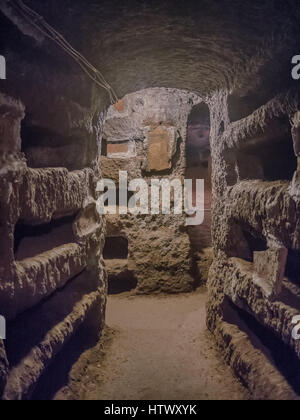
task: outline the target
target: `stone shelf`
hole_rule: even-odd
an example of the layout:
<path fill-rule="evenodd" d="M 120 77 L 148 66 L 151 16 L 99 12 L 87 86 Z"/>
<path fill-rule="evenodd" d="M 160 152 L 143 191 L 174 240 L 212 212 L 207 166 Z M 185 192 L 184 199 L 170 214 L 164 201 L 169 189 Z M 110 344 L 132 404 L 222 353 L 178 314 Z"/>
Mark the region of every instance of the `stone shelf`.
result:
<path fill-rule="evenodd" d="M 253 181 L 243 181 L 228 189 L 227 195 L 230 205 L 230 217 L 237 223 L 261 233 L 266 238 L 271 237 L 276 238 L 288 249 L 300 249 L 300 226 L 298 222 L 298 216 L 300 204 L 293 199 L 289 193 L 289 187 L 290 185 L 288 181 L 267 182 L 251 180 Z"/>
<path fill-rule="evenodd" d="M 296 112 L 298 108 L 297 104 L 300 102 L 299 94 L 295 91 L 291 90 L 286 94 L 282 94 L 275 97 L 266 104 L 259 108 L 250 115 L 238 121 L 229 124 L 222 137 L 223 145 L 224 148 L 232 149 L 234 147 L 243 147 L 246 143 L 250 143 L 255 139 L 256 142 L 263 142 L 269 138 L 278 137 L 286 134 L 286 125 L 281 123 L 280 124 L 280 119 Z"/>
<path fill-rule="evenodd" d="M 217 330 L 217 343 L 222 351 L 224 359 L 231 367 L 238 378 L 244 383 L 248 384 L 249 389 L 254 400 L 269 400 L 271 395 L 271 400 L 297 400 L 298 396 L 290 385 L 275 367 L 273 362 L 268 356 L 268 349 L 263 346 L 256 337 L 252 335 L 250 331 L 246 331 L 242 328 L 240 319 L 236 324 L 232 319 L 230 322 L 223 321 L 219 323 Z"/>
<path fill-rule="evenodd" d="M 93 174 L 92 170 L 87 169 L 70 172 L 64 168 L 48 168 L 44 169 L 28 169 L 22 183 L 20 190 L 20 198 L 22 205 L 20 218 L 25 222 L 33 224 L 44 223 L 50 221 L 53 217 L 56 218 L 75 213 L 82 208 L 84 201 L 89 194 L 87 182 L 91 178 Z"/>
<path fill-rule="evenodd" d="M 96 280 L 91 280 L 91 276 L 87 272 L 83 272 L 63 289 L 57 291 L 51 298 L 30 310 L 14 320 L 9 327 L 10 333 L 7 338 L 6 349 L 10 366 L 10 370 L 3 397 L 6 400 L 29 399 L 39 379 L 56 355 L 76 332 L 79 327 L 86 321 L 91 311 L 98 308 L 100 316 L 104 302 L 102 290 Z"/>
<path fill-rule="evenodd" d="M 265 297 L 265 293 L 262 287 L 254 281 L 254 277 L 253 264 L 237 258 L 229 258 L 227 265 L 226 276 L 224 279 L 224 293 L 236 306 L 252 315 L 257 321 L 270 330 L 294 351 L 300 357 L 300 342 L 292 339 L 292 328 L 293 330 L 292 320 L 294 316 L 299 315 L 299 308 L 298 310 L 280 301 L 280 297 L 275 301 L 271 301 Z"/>
<path fill-rule="evenodd" d="M 80 273 L 86 266 L 86 253 L 82 247 L 75 243 L 70 243 L 56 248 L 34 257 L 26 259 L 15 264 L 15 273 L 13 281 L 7 285 L 3 284 L 0 293 L 1 310 L 3 315 L 10 319 L 25 310 L 38 303 L 53 293 L 58 288 L 64 287 L 68 280 Z"/>

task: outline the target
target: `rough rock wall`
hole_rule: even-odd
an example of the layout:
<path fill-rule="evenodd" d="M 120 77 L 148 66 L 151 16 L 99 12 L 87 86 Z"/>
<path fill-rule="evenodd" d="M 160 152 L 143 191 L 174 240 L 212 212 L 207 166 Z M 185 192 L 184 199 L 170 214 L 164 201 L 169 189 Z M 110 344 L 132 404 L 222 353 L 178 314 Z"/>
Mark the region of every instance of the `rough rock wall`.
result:
<path fill-rule="evenodd" d="M 7 30 L 7 41 L 4 52 L 8 63 L 8 80 L 1 81 L 0 107 L 0 313 L 7 320 L 7 339 L 0 343 L 0 397 L 10 400 L 30 398 L 40 378 L 60 351 L 82 325 L 99 337 L 104 320 L 107 287 L 102 254 L 105 237 L 105 221 L 96 210 L 96 184 L 99 174 L 96 163 L 101 127 L 101 100 L 93 101 L 93 88 L 58 55 L 42 49 L 41 45 L 24 35 L 28 33 L 20 22 L 21 33 L 8 19 L 0 15 L 1 29 Z"/>
<path fill-rule="evenodd" d="M 0 229 L 1 233 L 0 262 L 0 311 L 7 321 L 7 338 L 1 350 L 1 392 L 4 399 L 29 398 L 40 376 L 82 323 L 86 321 L 96 307 L 98 311 L 98 335 L 104 319 L 106 284 L 101 252 L 104 244 L 104 222 L 96 210 L 95 184 L 96 180 L 93 169 L 84 169 L 71 172 L 64 168 L 29 168 L 21 151 L 21 139 L 20 134 L 21 122 L 24 116 L 24 108 L 21 102 L 0 94 L 0 117 L 1 137 L 0 144 L 1 162 L 0 185 L 1 196 Z"/>
<path fill-rule="evenodd" d="M 298 50 L 299 18 L 299 0 L 292 0 L 284 2 L 253 0 L 223 2 L 218 0 L 200 1 L 132 1 L 124 2 L 108 0 L 67 1 L 51 0 L 46 2 L 27 0 L 27 4 L 37 10 L 106 75 L 120 96 L 151 86 L 174 87 L 212 96 L 211 103 L 214 199 L 216 203 L 213 224 L 216 259 L 211 276 L 211 297 L 209 308 L 208 324 L 226 349 L 227 355 L 239 375 L 254 387 L 254 376 L 260 373 L 253 365 L 262 366 L 257 395 L 270 395 L 270 388 L 260 385 L 279 373 L 270 365 L 266 371 L 266 357 L 255 350 L 247 335 L 240 327 L 225 324 L 222 304 L 225 300 L 223 280 L 227 277 L 228 256 L 235 257 L 237 245 L 233 240 L 239 241 L 244 258 L 250 259 L 250 251 L 239 226 L 229 222 L 230 206 L 224 207 L 230 187 L 234 187 L 240 180 L 254 180 L 265 173 L 267 182 L 276 182 L 276 178 L 267 164 L 268 148 L 263 151 L 264 158 L 261 162 L 250 152 L 252 165 L 244 165 L 250 161 L 238 152 L 235 159 L 230 152 L 237 147 L 231 144 L 268 133 L 267 139 L 282 132 L 282 124 L 275 119 L 281 115 L 293 116 L 298 108 L 288 96 L 277 97 L 244 120 L 242 120 L 284 88 L 290 78 L 290 57 Z M 1 125 L 20 128 L 4 120 L 11 114 L 6 112 L 8 96 L 21 99 L 26 108 L 22 148 L 30 167 L 26 167 L 17 145 L 2 136 L 1 177 L 3 166 L 4 204 L 0 229 L 7 240 L 1 248 L 1 261 L 9 261 L 1 271 L 8 270 L 8 280 L 15 267 L 12 247 L 15 218 L 10 209 L 10 205 L 30 224 L 49 223 L 53 214 L 73 216 L 81 207 L 81 202 L 84 168 L 93 166 L 99 117 L 97 112 L 107 104 L 99 92 L 95 93 L 82 74 L 52 45 L 42 39 L 19 18 L 9 15 L 18 26 L 20 33 L 8 19 L 1 18 L 1 40 L 7 41 L 1 52 L 7 58 L 9 78 L 0 87 L 7 94 L 2 111 Z M 282 184 L 276 186 L 270 185 L 262 195 L 261 214 L 256 218 L 256 205 L 251 215 L 236 210 L 238 219 L 246 219 L 246 232 L 252 225 L 262 233 L 258 220 L 273 198 L 273 191 L 277 188 L 282 203 L 288 203 Z M 46 267 L 54 267 L 56 259 L 61 261 L 71 255 L 76 270 L 82 263 L 77 241 L 73 239 L 67 251 L 54 256 Z M 277 259 L 276 273 L 267 273 L 268 281 L 275 275 L 277 287 L 281 265 L 276 254 L 285 256 L 281 248 L 275 252 L 256 255 L 257 269 L 261 271 L 261 261 Z M 4 344 L 0 342 L 0 388 L 5 385 L 9 370 Z M 11 295 L 26 286 L 26 264 L 21 271 L 21 281 L 13 283 Z M 297 202 L 299 175 L 297 171 L 289 189 L 290 197 Z M 273 229 L 289 246 L 292 241 L 290 234 L 285 235 L 273 216 Z M 229 201 L 237 198 L 243 201 L 243 187 L 231 188 Z M 50 290 L 65 282 L 65 278 L 57 278 L 50 273 Z M 38 359 L 47 353 L 50 360 L 54 353 L 43 351 L 44 342 L 33 355 Z M 9 106 L 17 121 L 23 105 Z M 245 184 L 251 201 L 258 185 Z M 278 159 L 276 165 L 289 178 L 287 159 L 283 166 Z M 234 86 L 238 90 L 227 98 L 226 92 L 213 92 Z M 24 194 L 24 208 L 17 208 L 18 194 Z M 31 273 L 44 269 L 39 258 Z M 11 6 L 7 0 L 0 0 L 1 11 Z M 72 317 L 66 321 L 68 328 L 81 319 Z M 66 202 L 59 192 L 73 190 Z M 294 139 L 298 138 L 297 129 L 299 117 L 295 116 Z M 32 303 L 38 300 L 34 293 L 26 291 Z M 285 157 L 280 145 L 277 149 L 277 156 Z M 273 381 L 282 385 L 282 378 L 279 374 Z M 291 212 L 286 211 L 282 220 L 291 218 Z M 40 365 L 32 383 L 44 368 Z M 283 204 L 286 210 L 293 209 L 293 204 Z M 48 165 L 57 167 L 51 170 L 42 169 Z M 242 358 L 241 351 L 247 354 L 248 360 Z M 59 232 L 65 227 L 54 225 Z M 266 303 L 266 298 L 262 297 L 262 308 Z M 29 354 L 32 345 L 27 345 L 26 350 Z M 19 255 L 24 254 L 24 248 L 18 251 Z M 278 332 L 280 321 L 273 331 Z M 252 97 L 246 96 L 252 88 Z M 66 170 L 57 169 L 66 164 Z M 293 221 L 287 231 L 294 228 Z M 15 357 L 17 365 L 21 357 Z M 264 231 L 269 228 L 266 221 Z M 227 295 L 232 294 L 229 286 Z M 45 301 L 54 302 L 51 297 Z"/>
<path fill-rule="evenodd" d="M 299 91 L 295 87 L 271 100 L 248 116 L 236 119 L 241 108 L 237 108 L 233 123 L 230 108 L 231 95 L 225 91 L 215 94 L 210 101 L 212 123 L 213 195 L 214 199 L 213 238 L 215 250 L 215 259 L 209 274 L 209 295 L 207 325 L 214 334 L 225 356 L 237 375 L 249 388 L 255 399 L 294 399 L 299 397 L 300 353 L 300 341 L 292 339 L 293 317 L 300 312 L 299 241 L 300 236 L 299 165 L 298 135 L 299 129 Z"/>
<path fill-rule="evenodd" d="M 119 170 L 128 171 L 128 180 L 143 178 L 150 185 L 152 179 L 184 179 L 186 171 L 186 136 L 188 116 L 193 106 L 201 101 L 201 97 L 182 91 L 169 89 L 155 88 L 128 95 L 116 105 L 109 109 L 103 131 L 103 136 L 106 143 L 106 156 L 101 156 L 102 177 L 114 180 L 118 185 Z M 197 271 L 194 266 L 190 240 L 185 222 L 185 215 L 129 215 L 107 215 L 107 237 L 122 237 L 128 239 L 128 258 L 121 260 L 111 259 L 106 261 L 111 282 L 124 279 L 124 273 L 132 277 L 133 283 L 139 293 L 160 292 L 186 292 L 192 290 L 197 282 Z"/>

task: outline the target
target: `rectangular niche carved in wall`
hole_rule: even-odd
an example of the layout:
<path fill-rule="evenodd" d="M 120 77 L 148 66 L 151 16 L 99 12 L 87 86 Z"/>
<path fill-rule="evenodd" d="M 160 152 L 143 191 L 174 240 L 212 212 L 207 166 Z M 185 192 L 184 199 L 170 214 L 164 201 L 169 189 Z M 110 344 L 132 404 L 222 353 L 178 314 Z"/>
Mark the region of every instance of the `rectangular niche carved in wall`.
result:
<path fill-rule="evenodd" d="M 105 245 L 104 248 L 103 252 L 103 256 L 105 260 L 120 259 L 127 259 L 128 257 L 128 242 L 127 238 L 123 237 L 106 237 Z"/>
<path fill-rule="evenodd" d="M 107 146 L 107 153 L 108 155 L 117 154 L 127 154 L 128 152 L 128 143 L 108 143 Z"/>
<path fill-rule="evenodd" d="M 44 253 L 65 244 L 71 243 L 75 243 L 76 239 L 73 230 L 73 223 L 76 217 L 77 216 L 72 216 L 56 220 L 53 220 L 49 223 L 41 225 L 33 226 L 23 224 L 20 222 L 15 226 L 14 244 L 15 260 L 20 261 L 28 258 L 32 258 L 42 253 Z"/>
<path fill-rule="evenodd" d="M 128 141 L 106 141 L 105 149 L 106 147 L 105 153 L 101 153 L 109 158 L 130 158 L 136 156 L 136 150 L 135 143 L 134 141 L 130 141 L 126 140 Z"/>

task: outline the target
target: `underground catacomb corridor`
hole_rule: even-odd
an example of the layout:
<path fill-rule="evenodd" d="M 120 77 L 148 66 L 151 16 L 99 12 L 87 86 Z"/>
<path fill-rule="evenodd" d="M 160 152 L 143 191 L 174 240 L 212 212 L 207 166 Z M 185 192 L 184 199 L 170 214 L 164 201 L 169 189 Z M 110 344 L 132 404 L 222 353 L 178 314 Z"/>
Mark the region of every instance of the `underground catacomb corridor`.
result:
<path fill-rule="evenodd" d="M 200 414 L 198 400 L 300 400 L 300 0 L 49 0 L 0 0 L 0 400 L 100 400 L 100 415 Z"/>

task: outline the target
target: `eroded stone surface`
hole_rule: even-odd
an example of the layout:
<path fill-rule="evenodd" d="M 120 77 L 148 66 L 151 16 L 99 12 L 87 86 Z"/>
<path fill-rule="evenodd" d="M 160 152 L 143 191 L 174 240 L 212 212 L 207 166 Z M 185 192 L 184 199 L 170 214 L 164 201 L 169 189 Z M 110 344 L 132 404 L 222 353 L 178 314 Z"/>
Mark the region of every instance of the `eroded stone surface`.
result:
<path fill-rule="evenodd" d="M 160 126 L 149 130 L 147 139 L 148 145 L 147 168 L 147 172 L 158 172 L 170 169 L 172 165 L 171 160 L 172 156 L 170 150 L 172 150 L 172 146 L 174 143 L 174 130 L 168 130 L 168 127 Z"/>
<path fill-rule="evenodd" d="M 186 167 L 185 151 L 187 122 L 189 113 L 194 105 L 201 102 L 201 98 L 183 91 L 168 89 L 150 89 L 128 95 L 123 100 L 123 110 L 121 114 L 113 107 L 109 109 L 103 132 L 104 139 L 113 144 L 125 139 L 135 141 L 136 157 L 119 159 L 101 156 L 101 168 L 103 177 L 114 180 L 118 186 L 120 170 L 128 172 L 128 181 L 137 178 L 143 178 L 150 187 L 152 178 L 159 179 L 183 179 Z M 177 293 L 193 290 L 197 281 L 194 276 L 191 245 L 184 215 L 119 215 L 107 215 L 107 237 L 125 237 L 128 241 L 128 263 L 120 272 L 129 272 L 127 267 L 137 280 L 137 293 L 166 292 Z M 115 268 L 109 274 L 116 276 Z M 109 261 L 108 268 L 113 264 Z"/>
<path fill-rule="evenodd" d="M 270 290 L 270 298 L 278 297 L 282 289 L 282 284 L 285 273 L 287 261 L 287 257 L 288 253 L 287 249 L 283 247 L 284 248 L 273 249 L 269 249 L 266 251 L 254 252 L 254 270 L 257 275 L 259 279 L 263 279 L 267 286 Z"/>
<path fill-rule="evenodd" d="M 228 105 L 224 93 L 220 92 L 210 101 L 213 118 L 212 131 L 213 187 L 214 205 L 213 228 L 213 238 L 215 250 L 215 259 L 209 274 L 209 299 L 207 317 L 208 328 L 214 333 L 218 343 L 224 352 L 225 358 L 235 372 L 248 386 L 255 399 L 299 399 L 299 390 L 296 379 L 299 371 L 299 341 L 292 339 L 292 320 L 299 312 L 300 304 L 297 274 L 290 275 L 293 270 L 290 254 L 299 250 L 299 199 L 297 187 L 297 171 L 292 182 L 290 173 L 286 172 L 286 179 L 278 177 L 270 183 L 265 170 L 266 159 L 261 166 L 261 155 L 268 142 L 271 146 L 267 161 L 272 164 L 272 142 L 286 144 L 286 154 L 290 153 L 293 142 L 291 134 L 292 127 L 283 117 L 294 116 L 299 106 L 299 93 L 295 90 L 276 96 L 251 114 L 237 121 L 230 123 L 228 113 Z M 269 356 L 275 347 L 289 358 L 285 365 Z M 252 156 L 249 150 L 255 151 Z M 220 121 L 225 122 L 224 127 Z"/>
<path fill-rule="evenodd" d="M 8 371 L 9 369 L 8 362 L 5 349 L 4 344 L 2 340 L 0 340 L 0 392 L 2 396 L 2 393 L 7 381 Z"/>
<path fill-rule="evenodd" d="M 298 156 L 299 100 L 297 88 L 286 92 L 291 83 L 290 60 L 299 44 L 299 0 L 255 2 L 251 0 L 224 3 L 219 1 L 199 2 L 150 2 L 123 2 L 113 0 L 78 2 L 52 0 L 47 3 L 33 0 L 28 3 L 50 21 L 105 74 L 120 96 L 152 86 L 166 86 L 201 93 L 209 104 L 211 113 L 211 142 L 214 215 L 212 220 L 215 261 L 210 273 L 210 299 L 208 307 L 208 325 L 226 352 L 226 358 L 257 397 L 294 398 L 283 378 L 259 353 L 240 325 L 233 327 L 225 324 L 227 299 L 243 312 L 247 312 L 299 355 L 299 348 L 290 339 L 290 323 L 292 315 L 299 312 L 299 292 L 297 286 L 285 278 L 284 288 L 290 292 L 271 303 L 262 292 L 261 287 L 253 282 L 251 259 L 258 242 L 279 243 L 291 251 L 299 251 L 299 169 L 290 183 L 290 176 L 267 184 L 259 159 L 247 165 L 245 156 L 238 156 L 244 147 L 256 147 L 257 157 L 261 154 L 260 143 L 284 138 L 292 130 L 288 121 L 293 120 L 294 150 Z M 61 52 L 15 12 L 7 1 L 1 0 L 0 9 L 10 19 L 1 19 L 2 32 L 9 35 L 3 54 L 9 58 L 11 77 L 1 86 L 6 93 L 0 95 L 0 283 L 12 296 L 19 278 L 15 278 L 14 231 L 17 221 L 39 225 L 68 214 L 74 215 L 94 199 L 94 174 L 84 168 L 94 168 L 99 151 L 103 116 L 101 112 L 109 103 L 107 93 L 97 88 Z M 114 177 L 119 168 L 129 168 L 132 177 L 139 177 L 147 171 L 145 159 L 147 149 L 141 146 L 152 127 L 186 125 L 186 113 L 190 106 L 186 101 L 171 101 L 164 109 L 150 97 L 143 99 L 144 94 L 135 98 L 135 104 L 127 97 L 110 108 L 104 135 L 116 143 L 139 140 L 135 159 L 102 159 L 102 171 Z M 138 220 L 144 236 L 133 236 L 139 246 L 145 242 L 150 258 L 140 255 L 141 269 L 154 281 L 151 287 L 160 289 L 159 280 L 166 286 L 171 277 L 175 290 L 190 289 L 191 278 L 182 278 L 182 272 L 187 273 L 189 242 L 178 219 L 153 220 L 149 218 Z M 0 343 L 0 393 L 9 372 L 5 397 L 9 399 L 27 396 L 50 360 L 84 319 L 89 305 L 83 300 L 71 315 L 44 334 L 45 340 L 40 347 L 30 346 L 20 364 L 7 372 L 4 347 Z M 77 244 L 81 247 L 87 267 L 101 283 L 101 297 L 104 306 L 106 288 L 100 249 L 104 242 L 104 224 L 95 218 L 89 206 L 77 224 Z M 137 225 L 136 218 L 107 222 L 112 235 L 125 234 Z M 77 305 L 67 292 L 61 300 L 55 292 L 47 301 L 54 313 L 66 302 Z M 158 259 L 147 241 L 161 245 L 161 237 L 168 256 L 160 252 Z M 26 112 L 22 142 L 25 155 L 21 155 L 20 126 L 25 106 Z M 38 292 L 45 295 L 56 286 L 47 280 Z M 184 163 L 179 157 L 172 175 L 181 176 Z M 41 308 L 37 304 L 29 324 L 34 324 Z M 35 283 L 28 278 L 28 288 L 35 293 Z M 241 269 L 232 258 L 237 256 L 243 260 Z M 164 266 L 173 274 L 164 279 Z M 157 228 L 165 224 L 165 232 L 160 233 Z M 55 169 L 35 168 L 55 165 Z M 245 231 L 252 236 L 252 240 L 245 238 Z M 132 124 L 132 109 L 137 123 Z M 131 251 L 141 252 L 141 245 Z M 155 232 L 146 231 L 150 224 Z M 149 116 L 143 110 L 153 110 Z"/>
<path fill-rule="evenodd" d="M 66 167 L 32 169 L 27 166 L 33 162 L 27 149 L 23 155 L 24 131 L 21 139 L 21 122 L 25 115 L 22 103 L 2 94 L 0 98 L 0 231 L 1 235 L 0 256 L 0 314 L 6 317 L 8 324 L 8 335 L 5 347 L 0 342 L 0 393 L 3 399 L 29 399 L 40 377 L 66 343 L 75 333 L 80 325 L 88 321 L 94 324 L 94 331 L 98 336 L 103 326 L 107 287 L 103 261 L 101 257 L 105 237 L 104 233 L 105 222 L 96 211 L 96 172 L 94 167 L 77 170 L 70 172 L 66 160 Z M 45 160 L 39 159 L 40 166 L 46 165 L 52 162 L 45 146 L 41 152 Z M 62 163 L 70 149 L 61 148 L 59 157 Z M 56 223 L 65 234 L 58 235 L 55 229 Z M 44 131 L 39 131 L 47 137 Z M 76 119 L 76 112 L 72 117 Z"/>

